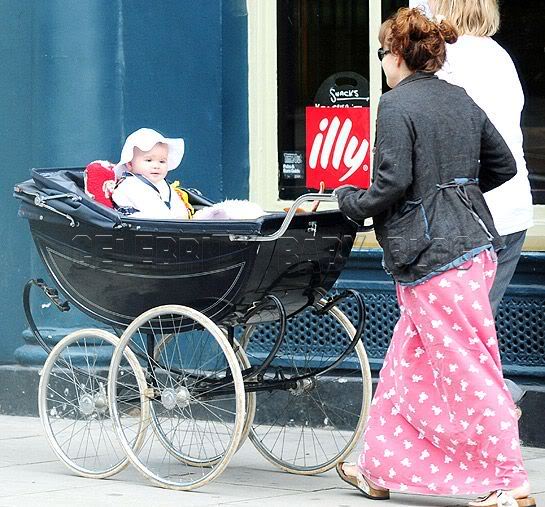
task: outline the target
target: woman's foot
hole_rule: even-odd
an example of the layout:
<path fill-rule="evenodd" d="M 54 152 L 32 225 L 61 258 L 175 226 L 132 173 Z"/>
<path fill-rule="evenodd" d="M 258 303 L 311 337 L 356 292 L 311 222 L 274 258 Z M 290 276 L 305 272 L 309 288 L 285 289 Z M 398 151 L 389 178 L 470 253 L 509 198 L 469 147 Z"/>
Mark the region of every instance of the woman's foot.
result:
<path fill-rule="evenodd" d="M 378 486 L 362 475 L 357 466 L 353 463 L 341 462 L 337 464 L 336 469 L 338 474 L 342 480 L 355 487 L 366 497 L 370 499 L 382 500 L 389 499 L 389 490 Z"/>
<path fill-rule="evenodd" d="M 536 507 L 536 502 L 530 495 L 530 489 L 528 484 L 524 485 L 509 491 L 504 491 L 492 492 L 469 503 L 469 507 L 491 507 L 495 506 L 506 507 Z"/>

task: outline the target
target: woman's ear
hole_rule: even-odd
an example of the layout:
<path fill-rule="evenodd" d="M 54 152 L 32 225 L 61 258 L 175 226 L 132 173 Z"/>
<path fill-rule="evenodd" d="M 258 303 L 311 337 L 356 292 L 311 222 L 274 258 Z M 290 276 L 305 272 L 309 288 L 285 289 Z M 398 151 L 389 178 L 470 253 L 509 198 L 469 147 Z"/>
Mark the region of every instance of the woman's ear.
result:
<path fill-rule="evenodd" d="M 398 68 L 400 68 L 404 62 L 404 60 L 402 56 L 400 55 L 393 55 L 394 57 Z"/>

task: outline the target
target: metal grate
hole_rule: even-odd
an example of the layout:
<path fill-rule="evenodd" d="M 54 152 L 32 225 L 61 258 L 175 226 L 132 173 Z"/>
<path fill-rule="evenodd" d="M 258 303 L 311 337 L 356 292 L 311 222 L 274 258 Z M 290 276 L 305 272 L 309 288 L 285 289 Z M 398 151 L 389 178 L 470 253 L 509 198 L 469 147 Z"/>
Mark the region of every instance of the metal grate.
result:
<path fill-rule="evenodd" d="M 531 368 L 545 366 L 545 321 L 542 317 L 545 313 L 545 300 L 527 297 L 505 297 L 498 312 L 497 320 L 500 349 L 504 365 Z M 367 320 L 363 337 L 366 350 L 372 364 L 377 364 L 385 355 L 394 327 L 399 315 L 395 294 L 388 291 L 368 291 L 364 296 L 367 312 Z M 331 319 L 318 318 L 314 311 L 308 310 L 288 322 L 287 334 L 291 336 L 298 335 L 301 350 L 308 346 L 312 350 L 318 347 L 341 351 L 341 344 L 337 341 L 338 332 Z M 270 349 L 272 336 L 276 335 L 277 325 L 268 324 L 260 327 L 253 339 L 258 340 L 261 350 Z M 338 305 L 353 323 L 359 318 L 355 304 L 348 300 Z"/>

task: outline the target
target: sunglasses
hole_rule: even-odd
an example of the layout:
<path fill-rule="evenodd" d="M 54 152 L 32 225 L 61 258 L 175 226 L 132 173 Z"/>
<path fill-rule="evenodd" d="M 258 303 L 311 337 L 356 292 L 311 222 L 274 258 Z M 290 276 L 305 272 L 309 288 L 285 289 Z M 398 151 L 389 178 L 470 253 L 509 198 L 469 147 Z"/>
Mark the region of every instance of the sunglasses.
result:
<path fill-rule="evenodd" d="M 381 62 L 385 56 L 390 53 L 391 53 L 391 51 L 387 49 L 385 49 L 381 47 L 382 48 L 379 48 L 377 52 L 378 58 Z"/>

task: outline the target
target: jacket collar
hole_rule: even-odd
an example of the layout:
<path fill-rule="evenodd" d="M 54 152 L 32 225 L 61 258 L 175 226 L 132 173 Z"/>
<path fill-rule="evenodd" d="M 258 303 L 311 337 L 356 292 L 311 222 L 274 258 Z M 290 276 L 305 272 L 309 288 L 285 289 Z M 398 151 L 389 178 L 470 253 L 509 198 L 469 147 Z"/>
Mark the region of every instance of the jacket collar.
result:
<path fill-rule="evenodd" d="M 406 84 L 425 79 L 438 79 L 438 77 L 434 74 L 429 72 L 417 71 L 416 72 L 405 78 L 400 82 L 398 84 L 395 88 L 402 86 Z"/>

